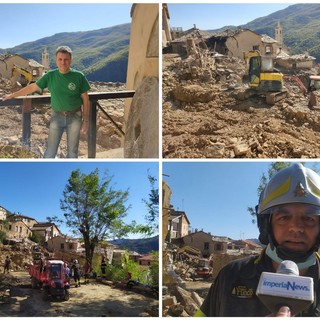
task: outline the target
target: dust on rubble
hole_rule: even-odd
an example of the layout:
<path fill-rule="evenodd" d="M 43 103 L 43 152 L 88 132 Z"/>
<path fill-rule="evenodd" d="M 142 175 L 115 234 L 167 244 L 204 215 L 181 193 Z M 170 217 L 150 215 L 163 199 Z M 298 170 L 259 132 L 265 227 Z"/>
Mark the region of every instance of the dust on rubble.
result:
<path fill-rule="evenodd" d="M 223 56 L 213 56 L 198 58 L 190 56 L 185 60 L 174 54 L 163 54 L 163 89 L 162 116 L 163 158 L 320 158 L 320 143 L 319 139 L 320 123 L 320 111 L 308 109 L 308 97 L 304 96 L 297 83 L 285 79 L 285 86 L 288 91 L 288 97 L 271 106 L 266 104 L 265 97 L 261 96 L 255 96 L 243 101 L 236 99 L 237 92 L 244 88 L 241 77 L 247 72 L 244 62 L 240 59 Z M 317 74 L 317 70 L 310 70 L 310 74 Z"/>

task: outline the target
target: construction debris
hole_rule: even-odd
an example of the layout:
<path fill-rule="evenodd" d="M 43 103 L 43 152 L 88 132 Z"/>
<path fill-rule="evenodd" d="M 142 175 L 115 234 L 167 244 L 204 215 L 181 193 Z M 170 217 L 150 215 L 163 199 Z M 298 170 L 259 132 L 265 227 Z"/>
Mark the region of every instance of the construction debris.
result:
<path fill-rule="evenodd" d="M 163 54 L 163 158 L 320 158 L 320 143 L 318 137 L 320 126 L 320 113 L 315 106 L 312 110 L 308 107 L 310 97 L 302 92 L 297 82 L 285 77 L 284 86 L 288 92 L 287 97 L 271 106 L 267 104 L 264 97 L 259 95 L 253 96 L 243 101 L 237 99 L 237 93 L 247 87 L 241 80 L 247 71 L 244 59 L 232 58 L 203 49 L 198 48 L 197 52 L 183 58 L 176 54 Z M 310 75 L 319 73 L 317 68 L 308 70 L 296 70 L 295 76 L 303 80 Z"/>

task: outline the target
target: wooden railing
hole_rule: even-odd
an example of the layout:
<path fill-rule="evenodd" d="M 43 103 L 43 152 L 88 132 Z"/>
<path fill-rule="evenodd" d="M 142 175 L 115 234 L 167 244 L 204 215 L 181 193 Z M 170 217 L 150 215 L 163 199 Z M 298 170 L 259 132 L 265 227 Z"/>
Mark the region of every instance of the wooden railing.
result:
<path fill-rule="evenodd" d="M 89 93 L 90 107 L 89 119 L 88 142 L 88 158 L 96 158 L 96 145 L 97 113 L 97 109 L 100 108 L 106 115 L 106 113 L 97 101 L 101 100 L 116 99 L 133 98 L 135 91 L 119 91 L 117 92 L 95 92 Z M 51 95 L 31 95 L 29 96 L 24 96 L 18 97 L 14 99 L 4 101 L 0 100 L 0 106 L 22 106 L 22 143 L 27 146 L 30 146 L 31 130 L 31 111 L 33 105 L 37 105 L 50 104 Z M 110 115 L 107 115 L 109 119 L 115 124 Z"/>

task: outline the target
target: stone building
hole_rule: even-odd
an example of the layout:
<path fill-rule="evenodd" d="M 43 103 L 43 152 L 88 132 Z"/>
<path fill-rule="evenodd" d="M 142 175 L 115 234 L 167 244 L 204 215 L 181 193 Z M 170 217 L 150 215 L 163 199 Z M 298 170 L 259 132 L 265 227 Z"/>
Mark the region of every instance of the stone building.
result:
<path fill-rule="evenodd" d="M 162 4 L 162 47 L 166 47 L 172 40 L 171 32 L 169 23 L 170 17 L 169 13 L 168 6 L 167 4 Z"/>
<path fill-rule="evenodd" d="M 14 78 L 14 80 L 26 85 L 26 80 L 23 75 L 18 73 L 14 74 L 13 70 L 15 66 L 21 69 L 25 70 L 33 76 L 33 80 L 37 80 L 43 75 L 44 71 L 44 67 L 39 63 L 32 59 L 27 59 L 17 54 L 12 55 L 8 54 L 0 57 L 0 77 L 10 80 Z"/>
<path fill-rule="evenodd" d="M 126 99 L 125 103 L 124 124 L 125 139 L 124 140 L 124 158 L 158 158 L 159 154 L 159 4 L 147 4 L 139 3 L 133 5 L 131 11 L 131 19 L 132 17 L 126 87 L 127 90 L 135 90 L 135 96 L 131 99 Z"/>
<path fill-rule="evenodd" d="M 205 258 L 209 257 L 213 254 L 218 253 L 226 253 L 228 246 L 228 237 L 221 237 L 213 236 L 209 233 L 201 231 L 196 231 L 176 240 L 172 241 L 180 247 L 187 245 L 197 249 L 201 251 L 201 256 Z"/>
<path fill-rule="evenodd" d="M 172 209 L 169 216 L 168 220 L 168 224 L 169 240 L 175 239 L 176 238 L 180 238 L 186 236 L 189 232 L 190 222 L 188 218 L 186 213 L 183 211 L 177 211 Z"/>
<path fill-rule="evenodd" d="M 24 215 L 16 214 L 12 214 L 8 216 L 7 215 L 8 224 L 8 228 L 6 231 L 7 235 L 7 239 L 11 239 L 22 240 L 26 238 L 29 238 L 32 234 L 32 228 L 37 222 L 36 220 L 30 217 Z"/>
<path fill-rule="evenodd" d="M 47 249 L 51 252 L 59 251 L 66 252 L 77 252 L 82 249 L 81 248 L 81 244 L 78 239 L 73 238 L 59 234 L 50 239 L 48 239 L 47 244 Z"/>
<path fill-rule="evenodd" d="M 57 236 L 57 235 L 61 235 L 61 233 L 57 226 L 53 223 L 47 222 L 40 222 L 42 223 L 37 223 L 33 225 L 32 230 L 33 232 L 37 232 L 42 238 L 43 242 L 47 242 L 50 239 Z"/>
<path fill-rule="evenodd" d="M 279 51 L 280 44 L 274 39 L 267 35 L 261 35 L 255 32 L 248 29 L 239 29 L 234 31 L 227 30 L 219 34 L 216 34 L 209 38 L 206 42 L 209 49 L 228 56 L 243 59 L 243 53 L 246 52 L 255 50 L 258 51 L 263 55 L 267 54 L 275 57 Z"/>

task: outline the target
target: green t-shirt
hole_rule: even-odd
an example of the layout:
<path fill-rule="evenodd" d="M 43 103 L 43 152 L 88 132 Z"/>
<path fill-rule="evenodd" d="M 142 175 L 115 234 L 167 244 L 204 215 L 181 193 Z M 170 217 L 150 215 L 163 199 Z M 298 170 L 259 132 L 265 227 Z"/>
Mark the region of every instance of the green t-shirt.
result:
<path fill-rule="evenodd" d="M 66 111 L 72 111 L 78 109 L 82 104 L 81 94 L 85 93 L 90 89 L 90 85 L 88 81 L 83 74 L 83 73 L 74 69 L 70 69 L 68 73 L 64 74 L 60 73 L 58 69 L 54 69 L 49 71 L 40 78 L 36 82 L 40 89 L 49 88 L 51 95 L 51 103 L 53 110 L 57 112 Z"/>

